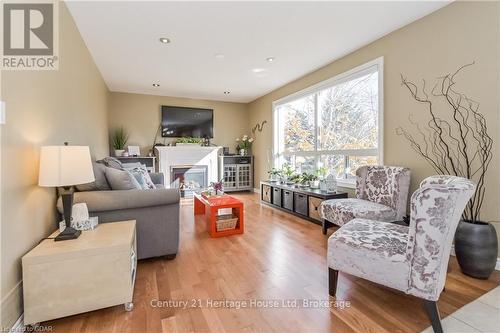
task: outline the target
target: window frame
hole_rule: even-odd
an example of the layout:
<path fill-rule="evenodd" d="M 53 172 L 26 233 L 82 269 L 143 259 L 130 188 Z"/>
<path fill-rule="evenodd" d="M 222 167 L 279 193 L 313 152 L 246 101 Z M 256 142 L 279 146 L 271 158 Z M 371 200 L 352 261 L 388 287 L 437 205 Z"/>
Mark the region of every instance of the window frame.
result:
<path fill-rule="evenodd" d="M 384 89 L 384 58 L 380 57 L 349 70 L 277 100 L 273 101 L 272 105 L 273 115 L 273 144 L 272 148 L 273 164 L 275 166 L 279 165 L 281 156 L 312 156 L 317 160 L 322 155 L 345 155 L 346 167 L 350 156 L 377 156 L 379 165 L 383 165 L 384 151 Z M 368 74 L 375 71 L 378 71 L 378 145 L 377 149 L 364 149 L 318 150 L 318 101 L 317 94 L 323 90 Z M 280 140 L 279 135 L 279 116 L 278 107 L 287 103 L 309 96 L 310 95 L 316 95 L 314 99 L 315 107 L 315 138 L 316 136 L 314 151 L 282 152 L 279 151 Z M 355 179 L 345 178 L 337 179 L 338 186 L 350 188 L 355 188 Z"/>

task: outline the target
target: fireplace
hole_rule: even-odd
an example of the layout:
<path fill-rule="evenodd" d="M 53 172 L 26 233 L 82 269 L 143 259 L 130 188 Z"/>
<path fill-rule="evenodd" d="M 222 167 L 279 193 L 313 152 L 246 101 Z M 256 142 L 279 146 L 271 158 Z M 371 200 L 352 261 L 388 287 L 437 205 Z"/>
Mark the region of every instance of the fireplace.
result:
<path fill-rule="evenodd" d="M 193 191 L 199 190 L 207 187 L 208 173 L 208 166 L 204 165 L 192 165 L 188 166 L 183 165 L 183 166 L 171 166 L 170 178 L 172 181 L 170 185 L 171 188 L 179 188 L 181 193 L 181 197 L 192 197 Z"/>

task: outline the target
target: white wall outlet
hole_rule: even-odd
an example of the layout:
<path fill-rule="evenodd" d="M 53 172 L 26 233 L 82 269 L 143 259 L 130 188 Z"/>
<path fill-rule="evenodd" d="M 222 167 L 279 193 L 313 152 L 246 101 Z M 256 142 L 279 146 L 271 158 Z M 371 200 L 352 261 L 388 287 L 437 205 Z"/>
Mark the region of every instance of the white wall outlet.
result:
<path fill-rule="evenodd" d="M 0 101 L 0 124 L 5 124 L 6 122 L 6 108 L 5 103 L 4 101 Z"/>

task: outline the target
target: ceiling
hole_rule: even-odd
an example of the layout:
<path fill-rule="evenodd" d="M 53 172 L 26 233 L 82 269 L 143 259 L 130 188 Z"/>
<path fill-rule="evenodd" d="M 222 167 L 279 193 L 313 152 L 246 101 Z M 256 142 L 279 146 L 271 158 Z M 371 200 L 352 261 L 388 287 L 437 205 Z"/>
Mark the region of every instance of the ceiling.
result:
<path fill-rule="evenodd" d="M 110 91 L 138 93 L 237 102 L 248 102 L 321 67 L 383 36 L 444 6 L 450 2 L 407 1 L 393 2 L 185 2 L 144 1 L 71 1 L 67 4 L 86 43 Z M 171 43 L 163 44 L 158 41 L 161 36 L 171 39 Z M 266 61 L 270 57 L 275 57 L 273 62 Z M 160 87 L 153 87 L 152 83 L 159 83 Z"/>

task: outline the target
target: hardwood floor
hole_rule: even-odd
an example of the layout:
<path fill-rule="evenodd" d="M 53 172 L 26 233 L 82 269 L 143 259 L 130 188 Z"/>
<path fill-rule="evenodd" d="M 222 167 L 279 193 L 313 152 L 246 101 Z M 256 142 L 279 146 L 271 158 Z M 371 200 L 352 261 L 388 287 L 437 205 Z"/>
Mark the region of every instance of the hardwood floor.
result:
<path fill-rule="evenodd" d="M 328 301 L 326 254 L 327 236 L 322 235 L 320 226 L 260 204 L 258 194 L 239 194 L 245 205 L 245 234 L 216 239 L 208 237 L 202 215 L 193 219 L 192 201 L 183 201 L 181 209 L 181 246 L 177 259 L 170 261 L 158 259 L 139 262 L 134 298 L 134 311 L 125 313 L 123 305 L 48 322 L 43 325 L 52 325 L 54 332 L 413 332 L 419 332 L 430 325 L 420 300 L 360 279 L 340 273 L 338 283 L 337 299 L 351 302 L 349 308 L 239 308 L 209 307 L 208 300 L 319 300 Z M 460 272 L 456 260 L 452 257 L 446 284 L 446 291 L 440 296 L 439 305 L 442 317 L 447 315 L 492 289 L 500 283 L 500 272 L 496 271 L 490 280 L 478 280 L 467 277 Z M 151 307 L 153 300 L 188 300 L 188 307 Z M 190 306 L 202 303 L 204 307 Z"/>

